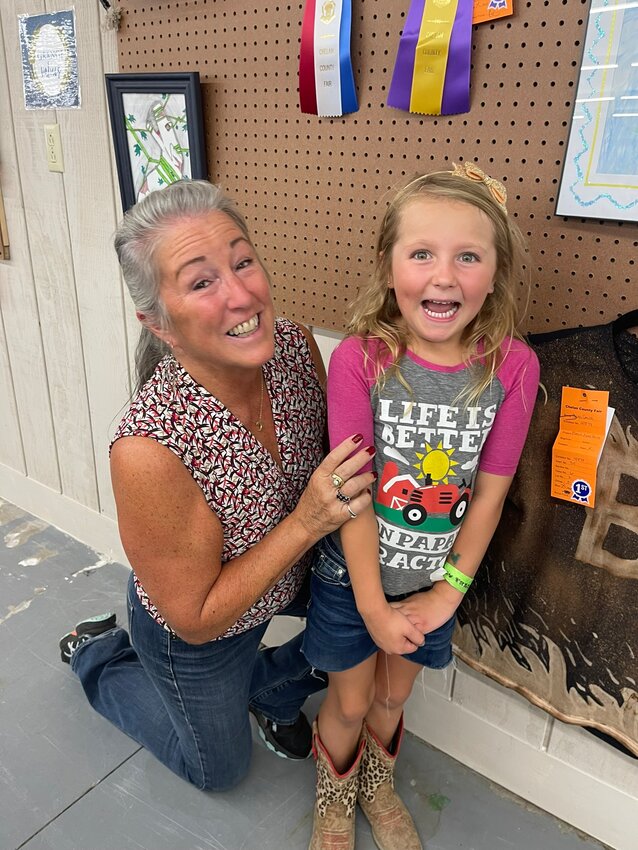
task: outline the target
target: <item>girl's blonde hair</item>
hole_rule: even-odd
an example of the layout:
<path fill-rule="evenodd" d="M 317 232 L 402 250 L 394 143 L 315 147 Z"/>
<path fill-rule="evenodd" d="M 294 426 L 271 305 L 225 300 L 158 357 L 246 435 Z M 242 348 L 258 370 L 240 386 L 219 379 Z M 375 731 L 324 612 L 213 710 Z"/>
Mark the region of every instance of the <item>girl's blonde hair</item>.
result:
<path fill-rule="evenodd" d="M 524 262 L 526 247 L 522 234 L 506 212 L 504 187 L 468 165 L 464 169 L 456 165 L 454 172 L 436 172 L 416 177 L 399 189 L 387 207 L 377 239 L 374 269 L 369 285 L 360 290 L 352 306 L 353 313 L 347 331 L 368 340 L 381 340 L 373 359 L 378 389 L 382 388 L 388 375 L 392 373 L 410 390 L 397 365 L 407 348 L 408 333 L 402 322 L 394 291 L 389 287 L 393 250 L 397 240 L 403 211 L 412 201 L 430 198 L 469 204 L 481 210 L 489 219 L 493 227 L 497 261 L 494 290 L 486 299 L 478 314 L 464 330 L 462 340 L 467 352 L 466 361 L 473 371 L 472 380 L 459 397 L 468 405 L 476 401 L 491 382 L 503 358 L 501 349 L 506 337 L 521 337 L 517 330 L 518 321 L 517 288 L 526 284 Z M 484 179 L 476 179 L 476 173 Z"/>

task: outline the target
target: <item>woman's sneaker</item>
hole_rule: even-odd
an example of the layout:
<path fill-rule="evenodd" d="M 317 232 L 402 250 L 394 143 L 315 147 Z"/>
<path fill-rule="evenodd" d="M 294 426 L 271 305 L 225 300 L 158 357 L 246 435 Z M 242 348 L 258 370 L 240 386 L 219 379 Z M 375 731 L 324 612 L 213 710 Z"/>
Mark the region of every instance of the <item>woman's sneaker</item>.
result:
<path fill-rule="evenodd" d="M 250 706 L 250 711 L 256 719 L 260 736 L 268 748 L 280 757 L 295 760 L 304 760 L 310 756 L 312 747 L 312 730 L 306 717 L 301 711 L 294 724 L 278 724 L 270 720 L 254 708 Z"/>
<path fill-rule="evenodd" d="M 116 613 L 105 613 L 82 621 L 76 625 L 75 629 L 62 637 L 59 642 L 59 646 L 61 653 L 61 658 L 63 662 L 70 663 L 71 657 L 78 647 L 87 640 L 103 633 L 113 628 L 116 624 Z"/>

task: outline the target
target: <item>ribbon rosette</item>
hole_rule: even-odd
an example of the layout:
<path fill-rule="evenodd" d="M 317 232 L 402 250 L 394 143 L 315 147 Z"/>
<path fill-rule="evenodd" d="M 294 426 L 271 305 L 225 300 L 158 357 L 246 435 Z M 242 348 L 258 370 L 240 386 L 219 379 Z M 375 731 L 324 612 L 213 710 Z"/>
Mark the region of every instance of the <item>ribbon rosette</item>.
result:
<path fill-rule="evenodd" d="M 307 0 L 303 18 L 299 67 L 299 83 L 300 107 L 302 112 L 328 117 L 335 117 L 358 109 L 350 52 L 351 24 L 351 0 Z"/>
<path fill-rule="evenodd" d="M 412 0 L 400 42 L 387 102 L 390 106 L 416 113 L 438 115 L 454 114 L 468 111 L 470 106 L 469 94 L 473 0 Z"/>

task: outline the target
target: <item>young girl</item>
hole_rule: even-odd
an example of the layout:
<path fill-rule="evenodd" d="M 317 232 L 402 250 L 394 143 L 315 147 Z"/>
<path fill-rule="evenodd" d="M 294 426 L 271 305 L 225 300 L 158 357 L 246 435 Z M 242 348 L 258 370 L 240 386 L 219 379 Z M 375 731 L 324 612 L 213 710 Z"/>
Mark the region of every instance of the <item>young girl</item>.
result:
<path fill-rule="evenodd" d="M 457 609 L 476 572 L 495 529 L 525 440 L 539 381 L 538 359 L 516 334 L 517 295 L 521 293 L 523 242 L 507 213 L 505 188 L 469 162 L 448 171 L 415 178 L 396 194 L 385 214 L 378 239 L 375 269 L 370 286 L 358 295 L 348 336 L 331 358 L 328 387 L 330 441 L 333 446 L 355 430 L 376 447 L 374 503 L 322 542 L 314 573 L 303 651 L 312 665 L 329 673 L 329 688 L 313 731 L 318 776 L 314 826 L 310 850 L 351 850 L 354 846 L 354 810 L 357 799 L 369 821 L 380 850 L 420 850 L 421 846 L 412 818 L 394 790 L 393 772 L 401 741 L 403 708 L 421 667 L 443 668 L 452 661 L 451 641 Z M 347 502 L 340 476 L 332 476 L 336 498 Z"/>

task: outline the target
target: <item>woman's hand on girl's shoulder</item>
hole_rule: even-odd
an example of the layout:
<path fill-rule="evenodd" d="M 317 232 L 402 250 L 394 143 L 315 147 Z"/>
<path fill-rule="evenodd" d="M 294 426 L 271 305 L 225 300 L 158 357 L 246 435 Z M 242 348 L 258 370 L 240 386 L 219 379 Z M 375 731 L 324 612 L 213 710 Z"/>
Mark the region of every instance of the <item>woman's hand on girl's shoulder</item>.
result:
<path fill-rule="evenodd" d="M 361 447 L 361 435 L 356 435 L 345 440 L 329 453 L 312 475 L 293 513 L 315 542 L 338 528 L 345 522 L 362 512 L 371 502 L 371 494 L 369 488 L 375 479 L 372 472 L 358 473 L 359 469 L 370 463 L 375 450 L 368 446 Z"/>

